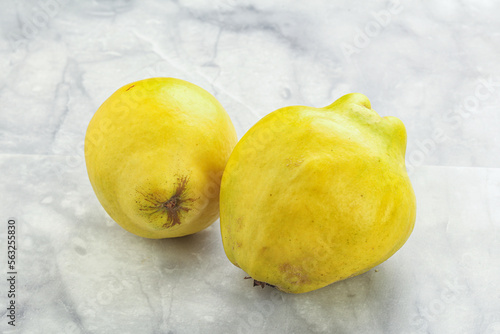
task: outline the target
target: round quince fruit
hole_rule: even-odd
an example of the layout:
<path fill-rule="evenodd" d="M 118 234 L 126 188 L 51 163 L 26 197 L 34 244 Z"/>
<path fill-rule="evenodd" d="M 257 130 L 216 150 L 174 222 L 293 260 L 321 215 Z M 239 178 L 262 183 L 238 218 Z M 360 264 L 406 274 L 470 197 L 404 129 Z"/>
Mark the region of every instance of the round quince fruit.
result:
<path fill-rule="evenodd" d="M 220 180 L 229 156 L 237 141 L 236 132 L 228 115 L 219 102 L 207 91 L 189 82 L 172 78 L 151 78 L 126 85 L 116 91 L 103 103 L 91 119 L 85 138 L 85 158 L 89 178 L 98 199 L 111 218 L 128 231 L 142 237 L 158 239 L 183 236 L 197 232 L 209 226 L 219 217 L 219 200 Z"/>

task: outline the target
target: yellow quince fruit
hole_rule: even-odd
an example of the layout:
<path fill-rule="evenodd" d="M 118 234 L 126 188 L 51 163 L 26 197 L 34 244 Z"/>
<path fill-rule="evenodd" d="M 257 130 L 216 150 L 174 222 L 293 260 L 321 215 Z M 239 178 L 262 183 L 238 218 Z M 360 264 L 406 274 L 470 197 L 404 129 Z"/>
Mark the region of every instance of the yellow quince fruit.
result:
<path fill-rule="evenodd" d="M 156 239 L 183 236 L 197 232 L 209 226 L 219 217 L 219 200 L 220 180 L 229 156 L 237 141 L 235 129 L 227 113 L 216 99 L 204 89 L 185 81 L 172 78 L 151 78 L 126 85 L 119 89 L 102 104 L 90 121 L 85 138 L 85 156 L 88 176 L 99 201 L 110 216 L 126 230 L 139 236 Z"/>
<path fill-rule="evenodd" d="M 221 214 L 220 219 L 223 246 L 228 259 L 247 273 L 260 285 L 269 284 L 285 292 L 300 293 L 310 291 L 365 272 L 389 258 L 405 243 L 413 229 L 416 216 L 416 199 L 405 167 L 406 131 L 402 122 L 394 117 L 381 117 L 373 110 L 367 97 L 354 92 L 342 97 L 329 106 L 322 108 L 295 106 L 279 109 L 264 117 L 247 132 L 232 152 L 222 178 L 220 205 Z"/>

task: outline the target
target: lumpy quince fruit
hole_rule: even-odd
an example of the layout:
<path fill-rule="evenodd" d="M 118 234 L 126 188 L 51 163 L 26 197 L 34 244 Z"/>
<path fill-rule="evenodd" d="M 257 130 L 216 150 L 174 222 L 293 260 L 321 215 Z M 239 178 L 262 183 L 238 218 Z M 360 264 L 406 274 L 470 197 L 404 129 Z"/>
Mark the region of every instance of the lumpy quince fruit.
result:
<path fill-rule="evenodd" d="M 216 99 L 204 89 L 185 81 L 172 78 L 151 78 L 129 84 L 119 89 L 102 104 L 90 121 L 85 138 L 85 156 L 88 176 L 99 201 L 110 216 L 125 229 L 139 236 L 156 239 L 183 236 L 197 232 L 209 226 L 219 217 L 219 200 L 220 180 L 229 156 L 237 141 L 235 129 L 227 113 Z"/>
<path fill-rule="evenodd" d="M 395 117 L 380 117 L 371 107 L 369 100 L 363 94 L 353 93 L 342 97 L 329 106 L 322 108 L 295 106 L 279 109 L 264 117 L 248 131 L 236 146 L 230 157 L 222 178 L 220 204 L 221 212 L 220 221 L 224 251 L 231 262 L 242 269 L 264 287 L 264 282 L 286 292 L 299 293 L 310 291 L 365 272 L 389 258 L 405 243 L 413 229 L 416 216 L 416 199 L 405 166 L 406 132 L 403 123 Z"/>

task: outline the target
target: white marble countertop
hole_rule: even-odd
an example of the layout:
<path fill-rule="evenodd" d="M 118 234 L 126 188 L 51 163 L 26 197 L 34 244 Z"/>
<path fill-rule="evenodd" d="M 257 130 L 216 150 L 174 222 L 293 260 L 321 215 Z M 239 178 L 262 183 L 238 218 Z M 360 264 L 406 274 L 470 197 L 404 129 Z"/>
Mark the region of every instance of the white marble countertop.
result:
<path fill-rule="evenodd" d="M 190 1 L 66 0 L 2 1 L 0 19 L 0 283 L 0 333 L 435 333 L 500 333 L 500 60 L 500 5 L 494 1 L 428 2 L 367 1 L 363 4 L 343 0 L 279 1 L 249 0 Z M 347 92 L 361 92 L 369 97 L 375 111 L 402 119 L 408 131 L 407 165 L 417 195 L 418 209 L 415 230 L 403 248 L 386 262 L 367 273 L 307 294 L 287 295 L 270 288 L 253 288 L 250 280 L 224 256 L 217 222 L 205 231 L 181 239 L 147 240 L 124 231 L 107 216 L 93 193 L 86 174 L 83 153 L 83 139 L 88 122 L 102 101 L 123 84 L 153 76 L 177 77 L 195 83 L 215 95 L 230 114 L 240 138 L 259 118 L 278 108 L 296 104 L 323 107 Z M 18 247 L 16 255 L 16 327 L 8 326 L 7 220 L 15 218 Z"/>

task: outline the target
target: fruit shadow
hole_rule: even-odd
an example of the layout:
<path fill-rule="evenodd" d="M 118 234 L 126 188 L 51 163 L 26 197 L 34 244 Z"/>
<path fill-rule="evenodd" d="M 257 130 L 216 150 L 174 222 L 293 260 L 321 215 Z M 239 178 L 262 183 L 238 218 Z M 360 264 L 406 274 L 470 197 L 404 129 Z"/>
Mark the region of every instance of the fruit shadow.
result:
<path fill-rule="evenodd" d="M 398 314 L 401 300 L 405 299 L 401 292 L 406 284 L 404 276 L 398 275 L 398 271 L 394 264 L 384 263 L 363 274 L 337 282 L 318 290 L 296 295 L 286 295 L 285 299 L 291 304 L 298 317 L 309 323 L 315 323 L 319 319 L 328 319 L 324 324 L 330 328 L 344 328 L 346 319 L 358 319 L 363 323 L 371 323 L 375 319 L 386 319 L 382 321 L 390 321 L 390 317 L 394 314 Z"/>
<path fill-rule="evenodd" d="M 111 219 L 97 203 L 93 203 L 93 207 L 86 211 L 81 219 L 86 224 L 79 224 L 73 232 L 82 239 L 80 244 L 74 246 L 76 254 L 84 254 L 90 256 L 95 256 L 96 261 L 110 264 L 114 272 L 123 271 L 133 267 L 147 274 L 160 272 L 174 278 L 190 274 L 200 269 L 200 264 L 213 261 L 213 254 L 220 250 L 216 248 L 222 248 L 220 237 L 219 220 L 215 221 L 210 227 L 193 234 L 175 238 L 151 239 L 138 236 L 128 232 Z M 67 247 L 73 247 L 71 241 Z"/>
<path fill-rule="evenodd" d="M 223 247 L 216 244 L 221 241 L 217 227 L 219 223 L 217 220 L 213 225 L 203 230 L 193 234 L 181 237 L 160 239 L 150 239 L 142 238 L 141 242 L 147 245 L 156 258 L 156 264 L 160 270 L 168 273 L 174 271 L 183 270 L 187 273 L 193 273 L 202 267 L 206 267 L 213 259 L 213 255 L 218 247 Z"/>
<path fill-rule="evenodd" d="M 232 293 L 226 294 L 225 303 L 241 316 L 252 329 L 252 320 L 258 316 L 263 319 L 258 324 L 259 329 L 265 332 L 273 332 L 272 324 L 283 322 L 283 319 L 294 319 L 293 325 L 297 332 L 305 333 L 316 332 L 355 332 L 355 328 L 350 327 L 358 319 L 364 324 L 372 323 L 375 318 L 379 322 L 390 318 L 397 306 L 397 301 L 401 296 L 396 292 L 401 290 L 396 286 L 403 283 L 397 278 L 397 268 L 392 269 L 390 265 L 383 264 L 364 274 L 337 282 L 320 289 L 300 294 L 294 294 L 282 292 L 271 286 L 253 286 L 253 279 L 244 280 L 241 274 L 241 281 L 234 281 L 228 288 Z M 392 312 L 388 316 L 385 312 Z M 338 331 L 339 327 L 345 329 Z"/>

